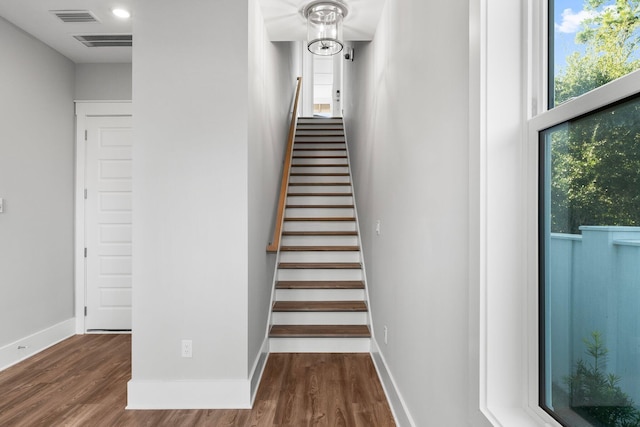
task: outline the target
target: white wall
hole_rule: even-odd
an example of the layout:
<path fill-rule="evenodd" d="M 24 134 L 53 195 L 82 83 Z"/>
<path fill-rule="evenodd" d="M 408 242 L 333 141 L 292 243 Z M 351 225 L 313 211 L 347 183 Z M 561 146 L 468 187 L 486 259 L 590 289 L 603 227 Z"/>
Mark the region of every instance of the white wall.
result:
<path fill-rule="evenodd" d="M 347 101 L 345 113 L 354 173 L 356 199 L 360 220 L 376 340 L 416 425 L 466 425 L 468 390 L 468 250 L 469 244 L 468 215 L 469 183 L 468 114 L 469 93 L 468 34 L 465 25 L 450 25 L 469 13 L 465 2 L 434 2 L 388 0 L 373 42 L 355 44 L 355 62 L 345 62 Z M 376 236 L 374 232 L 376 220 L 381 220 L 381 236 Z M 382 339 L 384 325 L 388 328 L 388 345 Z M 424 16 L 438 17 L 424 26 Z M 425 43 L 426 40 L 446 40 L 446 43 Z"/>
<path fill-rule="evenodd" d="M 75 100 L 132 100 L 132 63 L 82 63 L 75 66 Z"/>
<path fill-rule="evenodd" d="M 460 18 L 469 14 L 466 2 L 433 2 L 388 0 L 373 42 L 355 44 L 355 62 L 345 62 L 346 120 L 354 173 L 355 191 L 362 235 L 375 334 L 381 352 L 416 425 L 467 425 L 468 379 L 468 311 L 469 183 L 468 112 L 469 94 L 468 33 Z M 381 236 L 376 236 L 374 232 L 376 220 L 381 220 Z M 382 339 L 384 325 L 388 327 L 388 345 Z M 434 17 L 424 26 L 424 16 Z"/>
<path fill-rule="evenodd" d="M 74 64 L 47 46 L 0 18 L 0 56 L 2 60 L 0 86 L 0 198 L 4 198 L 5 210 L 0 216 L 0 349 L 5 345 L 73 318 L 73 250 L 74 126 Z"/>
<path fill-rule="evenodd" d="M 177 8 L 170 0 L 139 0 L 133 12 L 136 41 L 133 48 L 134 186 L 133 350 L 132 380 L 129 384 L 129 407 L 239 407 L 248 405 L 248 247 L 248 69 L 248 3 L 231 0 L 190 2 L 189 8 Z M 180 351 L 182 339 L 193 340 L 193 358 L 181 358 Z"/>
<path fill-rule="evenodd" d="M 531 25 L 537 2 L 487 1 L 424 3 L 417 0 L 388 0 L 373 43 L 356 43 L 355 62 L 345 64 L 346 115 L 361 226 L 377 345 L 405 405 L 400 412 L 401 424 L 430 425 L 499 425 L 536 426 L 557 424 L 537 408 L 537 310 L 535 271 L 527 269 L 523 261 L 536 252 L 536 207 L 526 205 L 527 190 L 536 184 L 525 184 L 526 168 L 535 167 L 536 159 L 525 155 L 528 91 L 531 53 L 537 44 Z M 382 220 L 381 236 L 374 236 L 375 220 Z M 383 343 L 382 329 L 386 324 L 389 332 L 388 346 Z M 426 16 L 437 17 L 424 26 L 419 19 Z"/>
<path fill-rule="evenodd" d="M 299 43 L 285 42 L 269 42 L 258 1 L 250 0 L 249 5 L 249 95 L 250 99 L 248 124 L 249 148 L 248 156 L 249 262 L 249 302 L 248 313 L 249 329 L 248 368 L 250 373 L 261 351 L 266 331 L 275 261 L 275 255 L 266 253 L 266 246 L 272 239 L 290 119 L 290 113 L 297 77 L 300 72 Z"/>

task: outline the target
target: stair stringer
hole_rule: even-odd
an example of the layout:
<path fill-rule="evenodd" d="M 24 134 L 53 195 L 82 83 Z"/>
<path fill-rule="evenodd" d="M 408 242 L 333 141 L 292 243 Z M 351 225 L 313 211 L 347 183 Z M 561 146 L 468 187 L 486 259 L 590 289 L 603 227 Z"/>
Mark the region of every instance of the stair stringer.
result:
<path fill-rule="evenodd" d="M 343 123 L 345 143 L 350 182 L 353 196 L 352 195 L 354 214 L 356 221 L 357 240 L 360 250 L 362 277 L 364 284 L 365 299 L 368 309 L 366 314 L 368 318 L 367 324 L 369 328 L 371 336 L 370 338 L 370 342 L 375 342 L 375 336 L 373 324 L 372 309 L 369 292 L 369 288 L 367 279 L 366 262 L 365 263 L 364 248 L 362 242 L 360 223 L 358 212 L 356 196 L 356 189 L 353 177 L 347 133 L 346 124 L 343 116 Z M 369 353 L 372 347 L 368 351 Z"/>
<path fill-rule="evenodd" d="M 274 270 L 271 288 L 271 294 L 267 319 L 264 342 L 266 342 L 267 353 L 271 353 L 269 332 L 272 325 L 273 313 L 272 307 L 276 300 L 276 285 L 278 277 L 278 267 L 280 263 L 281 252 L 280 249 L 282 245 L 282 235 L 284 227 L 284 214 L 280 223 L 280 233 L 278 237 L 278 242 L 279 242 L 276 253 Z M 291 169 L 292 159 L 294 154 L 294 150 L 290 150 L 288 162 L 289 166 L 289 173 Z M 299 117 L 297 117 L 294 123 L 294 140 L 297 130 L 297 126 Z M 290 181 L 290 172 L 287 176 L 286 188 L 288 192 Z M 283 164 L 287 164 L 286 158 Z"/>

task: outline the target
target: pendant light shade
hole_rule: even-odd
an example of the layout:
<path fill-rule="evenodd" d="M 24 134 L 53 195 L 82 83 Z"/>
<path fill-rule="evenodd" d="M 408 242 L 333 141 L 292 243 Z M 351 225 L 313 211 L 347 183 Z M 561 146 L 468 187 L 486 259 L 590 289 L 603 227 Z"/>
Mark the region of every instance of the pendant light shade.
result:
<path fill-rule="evenodd" d="M 324 56 L 328 56 L 337 54 L 343 49 L 342 32 L 342 28 L 343 18 L 347 15 L 348 11 L 345 5 L 336 1 L 326 0 L 320 0 L 309 3 L 303 10 L 303 14 L 307 21 L 307 46 L 309 51 L 314 54 Z"/>

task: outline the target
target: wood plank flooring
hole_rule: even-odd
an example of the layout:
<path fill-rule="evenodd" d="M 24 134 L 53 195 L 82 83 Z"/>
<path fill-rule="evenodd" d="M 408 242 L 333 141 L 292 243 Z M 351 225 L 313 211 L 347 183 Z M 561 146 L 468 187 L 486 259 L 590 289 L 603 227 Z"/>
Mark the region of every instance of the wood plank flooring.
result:
<path fill-rule="evenodd" d="M 126 426 L 257 426 L 334 426 L 379 427 L 394 426 L 393 418 L 369 354 L 270 354 L 253 409 L 249 410 L 172 410 L 126 411 L 126 384 L 130 377 L 131 365 L 130 360 L 131 344 L 130 335 L 78 335 L 0 373 L 0 426 Z"/>

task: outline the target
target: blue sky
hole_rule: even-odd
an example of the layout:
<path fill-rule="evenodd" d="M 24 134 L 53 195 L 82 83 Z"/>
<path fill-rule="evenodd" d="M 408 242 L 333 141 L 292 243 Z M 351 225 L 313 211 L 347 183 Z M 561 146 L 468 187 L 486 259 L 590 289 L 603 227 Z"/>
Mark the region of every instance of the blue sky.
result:
<path fill-rule="evenodd" d="M 555 0 L 554 14 L 555 40 L 555 66 L 556 70 L 565 66 L 566 63 L 564 58 L 573 52 L 583 50 L 574 43 L 576 33 L 580 28 L 580 23 L 588 16 L 588 12 L 584 11 L 583 4 L 583 0 Z M 613 0 L 609 3 L 615 3 Z"/>

